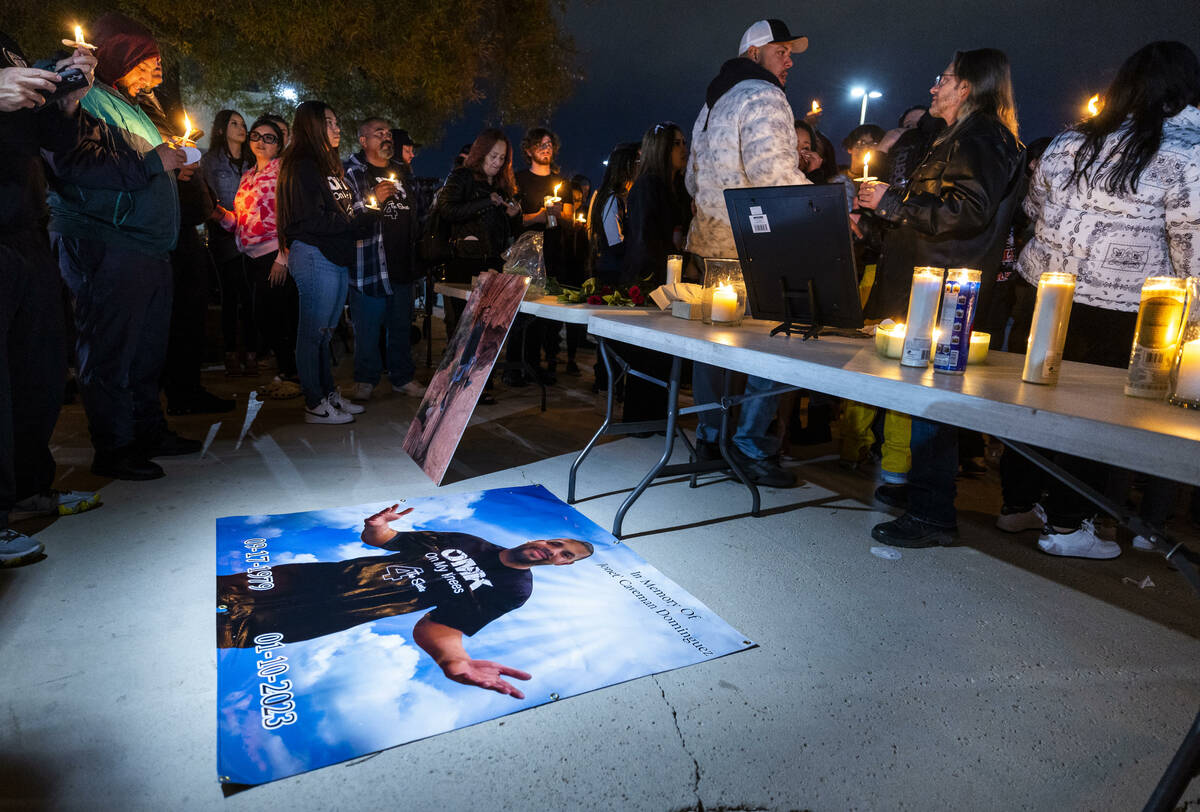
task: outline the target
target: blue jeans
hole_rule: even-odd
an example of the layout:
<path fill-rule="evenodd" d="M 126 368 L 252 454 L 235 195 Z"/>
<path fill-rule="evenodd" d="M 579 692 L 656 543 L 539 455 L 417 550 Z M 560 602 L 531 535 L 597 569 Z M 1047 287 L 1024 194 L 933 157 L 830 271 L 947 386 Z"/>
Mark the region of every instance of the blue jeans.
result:
<path fill-rule="evenodd" d="M 778 408 L 778 396 L 770 396 L 747 401 L 740 405 L 733 441 L 738 450 L 751 459 L 764 459 L 779 452 L 779 439 L 767 432 Z M 696 404 L 718 402 L 722 394 L 723 369 L 696 362 L 693 368 L 693 393 Z M 721 415 L 719 409 L 698 414 L 697 439 L 711 443 L 718 443 Z M 745 391 L 747 395 L 768 390 L 776 385 L 773 381 L 748 374 Z"/>
<path fill-rule="evenodd" d="M 954 503 L 956 495 L 956 476 L 958 468 L 958 428 L 913 416 L 911 423 L 911 444 L 912 467 L 908 475 L 908 512 L 917 519 L 945 528 L 956 527 L 956 511 Z"/>
<path fill-rule="evenodd" d="M 399 388 L 414 379 L 415 368 L 411 355 L 411 331 L 413 292 L 412 283 L 393 284 L 393 294 L 385 296 L 368 296 L 353 286 L 349 288 L 351 315 L 355 329 L 354 378 L 356 382 L 378 385 L 381 377 L 384 360 L 381 356 L 379 339 L 381 330 L 386 330 L 386 364 L 392 386 Z"/>
<path fill-rule="evenodd" d="M 346 298 L 348 286 L 348 269 L 328 260 L 316 247 L 297 241 L 292 244 L 289 255 L 289 271 L 296 283 L 299 295 L 299 323 L 297 332 L 296 355 L 297 368 L 306 403 L 309 408 L 315 408 L 335 387 L 331 366 L 330 343 L 332 334 L 338 323 Z"/>

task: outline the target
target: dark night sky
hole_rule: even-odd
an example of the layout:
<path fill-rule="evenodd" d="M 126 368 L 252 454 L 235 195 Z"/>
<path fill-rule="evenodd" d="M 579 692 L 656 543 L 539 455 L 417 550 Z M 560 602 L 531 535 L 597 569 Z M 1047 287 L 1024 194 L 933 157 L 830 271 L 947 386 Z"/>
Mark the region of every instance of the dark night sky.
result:
<path fill-rule="evenodd" d="M 849 89 L 858 83 L 883 92 L 883 98 L 871 102 L 867 120 L 890 129 L 906 106 L 929 102 L 928 87 L 959 48 L 997 47 L 1010 56 L 1023 141 L 1054 134 L 1083 114 L 1083 104 L 1091 94 L 1103 91 L 1122 61 L 1140 46 L 1157 39 L 1178 39 L 1200 53 L 1200 0 L 1093 0 L 997 0 L 990 2 L 925 0 L 891 3 L 856 0 L 803 4 L 693 0 L 673 3 L 588 0 L 569 0 L 565 23 L 576 42 L 585 79 L 549 122 L 565 143 L 559 161 L 566 173 L 581 172 L 598 184 L 603 171 L 601 163 L 615 142 L 638 139 L 653 123 L 673 119 L 689 136 L 707 85 L 725 59 L 734 58 L 742 31 L 757 18 L 780 17 L 795 33 L 809 36 L 810 49 L 796 57 L 785 88 L 795 111 L 804 112 L 816 97 L 826 111 L 820 127 L 837 144 L 858 121 L 859 103 L 849 97 Z M 427 145 L 415 163 L 419 175 L 444 175 L 458 146 L 474 138 L 488 114 L 477 108 L 450 126 L 441 143 Z"/>

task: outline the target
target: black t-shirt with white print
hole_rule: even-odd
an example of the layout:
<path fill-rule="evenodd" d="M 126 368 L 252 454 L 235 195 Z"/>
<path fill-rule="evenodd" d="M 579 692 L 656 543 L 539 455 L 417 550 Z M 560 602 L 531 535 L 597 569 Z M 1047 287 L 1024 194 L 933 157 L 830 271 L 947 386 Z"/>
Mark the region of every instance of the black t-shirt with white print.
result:
<path fill-rule="evenodd" d="M 498 559 L 503 548 L 469 534 L 426 531 L 400 532 L 382 547 L 395 552 L 389 555 L 368 556 L 336 562 L 286 564 L 272 567 L 273 587 L 267 590 L 255 589 L 245 573 L 218 576 L 218 604 L 227 608 L 218 614 L 218 648 L 252 647 L 255 636 L 273 631 L 283 635 L 283 642 L 295 642 L 334 633 L 374 620 L 433 608 L 430 619 L 472 636 L 491 621 L 524 604 L 532 592 L 532 575 L 528 570 L 509 568 Z"/>

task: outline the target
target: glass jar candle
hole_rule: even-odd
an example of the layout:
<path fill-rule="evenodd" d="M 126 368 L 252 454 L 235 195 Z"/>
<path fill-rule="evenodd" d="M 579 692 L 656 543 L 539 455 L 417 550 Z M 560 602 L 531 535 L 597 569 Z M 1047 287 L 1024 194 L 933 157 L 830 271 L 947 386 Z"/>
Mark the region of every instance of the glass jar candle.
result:
<path fill-rule="evenodd" d="M 1186 280 L 1187 296 L 1187 303 L 1177 343 L 1177 348 L 1168 379 L 1167 399 L 1169 403 L 1187 408 L 1200 408 L 1200 277 L 1193 277 Z"/>
<path fill-rule="evenodd" d="M 1128 396 L 1159 399 L 1165 396 L 1172 367 L 1178 347 L 1180 327 L 1186 298 L 1186 279 L 1172 277 L 1149 277 L 1143 283 L 1125 390 Z"/>

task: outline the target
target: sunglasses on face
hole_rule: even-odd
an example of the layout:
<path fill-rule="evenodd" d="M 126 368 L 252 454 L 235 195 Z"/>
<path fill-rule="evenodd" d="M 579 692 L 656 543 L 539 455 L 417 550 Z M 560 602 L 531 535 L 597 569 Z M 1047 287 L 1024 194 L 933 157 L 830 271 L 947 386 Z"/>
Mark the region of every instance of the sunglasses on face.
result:
<path fill-rule="evenodd" d="M 268 133 L 263 134 L 256 131 L 250 133 L 248 137 L 251 142 L 261 141 L 268 145 L 274 145 L 279 143 L 279 139 L 276 135 Z"/>

